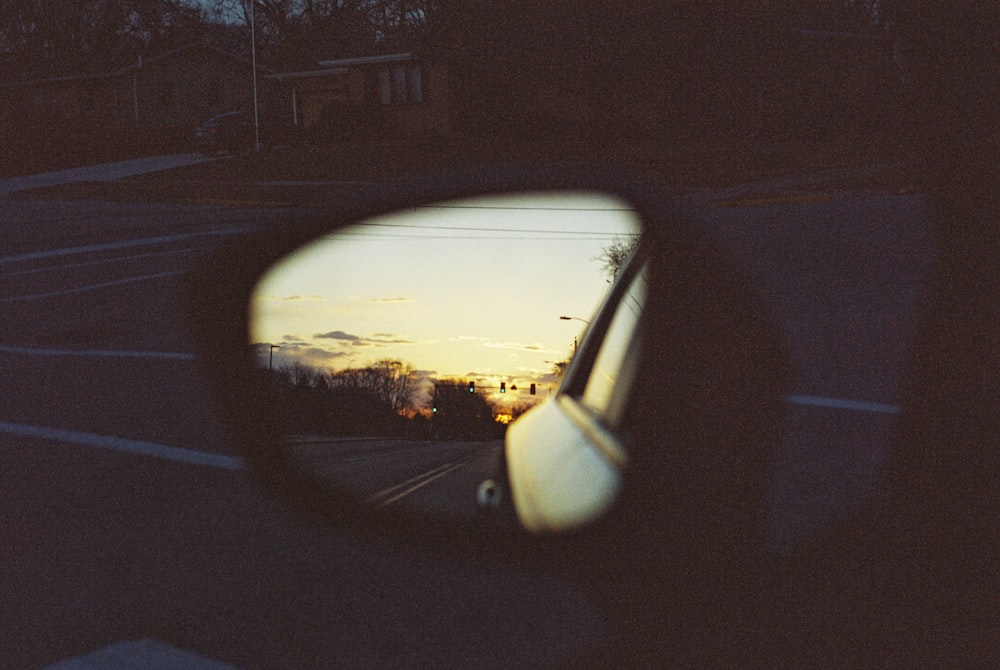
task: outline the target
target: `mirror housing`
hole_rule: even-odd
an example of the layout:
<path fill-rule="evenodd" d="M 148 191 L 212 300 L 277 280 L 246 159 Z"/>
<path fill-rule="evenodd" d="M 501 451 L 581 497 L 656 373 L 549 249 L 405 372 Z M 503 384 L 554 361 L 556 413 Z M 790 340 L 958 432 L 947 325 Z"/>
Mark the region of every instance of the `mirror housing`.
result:
<path fill-rule="evenodd" d="M 694 218 L 680 200 L 662 195 L 632 178 L 576 168 L 531 170 L 482 170 L 440 174 L 430 178 L 372 185 L 347 198 L 338 208 L 276 213 L 263 232 L 246 237 L 211 254 L 190 277 L 186 293 L 195 345 L 208 374 L 227 436 L 251 472 L 267 493 L 292 509 L 318 519 L 340 531 L 370 541 L 391 541 L 435 554 L 505 563 L 527 560 L 548 567 L 577 536 L 612 520 L 608 517 L 565 533 L 531 534 L 523 524 L 469 522 L 460 526 L 453 520 L 381 510 L 318 476 L 278 447 L 282 431 L 266 410 L 269 392 L 260 379 L 248 341 L 249 324 L 248 305 L 259 279 L 275 262 L 313 240 L 360 221 L 445 200 L 510 193 L 579 190 L 607 193 L 631 204 L 641 221 L 644 244 L 649 250 L 653 308 L 659 316 L 649 327 L 656 330 L 681 322 L 686 333 L 700 317 L 690 306 L 705 302 L 712 315 L 720 316 L 711 303 L 730 305 L 730 297 L 703 281 L 705 271 L 724 278 L 723 283 L 741 282 L 729 256 L 691 226 Z M 640 411 L 658 411 L 649 405 L 664 394 L 647 380 L 639 384 L 649 396 L 642 399 Z M 620 483 L 622 498 L 599 503 L 611 508 L 632 504 L 629 477 Z M 667 313 L 662 307 L 682 307 L 683 313 Z M 537 417 L 526 416 L 529 422 L 546 420 L 537 409 Z M 480 491 L 489 499 L 496 491 Z M 585 357 L 588 345 L 583 342 L 581 354 Z"/>

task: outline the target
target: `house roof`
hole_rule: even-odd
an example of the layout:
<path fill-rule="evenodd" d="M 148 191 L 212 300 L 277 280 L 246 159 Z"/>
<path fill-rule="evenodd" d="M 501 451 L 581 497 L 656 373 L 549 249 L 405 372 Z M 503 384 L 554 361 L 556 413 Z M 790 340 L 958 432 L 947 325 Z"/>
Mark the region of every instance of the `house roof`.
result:
<path fill-rule="evenodd" d="M 384 55 L 377 55 L 330 60 L 320 61 L 320 66 L 330 68 L 374 64 L 380 64 L 411 61 L 415 59 L 414 55 L 410 52 Z"/>
<path fill-rule="evenodd" d="M 296 79 L 319 77 L 335 77 L 342 76 L 348 73 L 348 68 L 341 67 L 339 68 L 331 68 L 302 71 L 279 73 L 265 75 L 265 79 L 280 81 Z"/>
<path fill-rule="evenodd" d="M 112 76 L 126 74 L 139 69 L 142 65 L 165 59 L 186 51 L 197 48 L 201 48 L 242 63 L 251 68 L 253 64 L 250 60 L 219 48 L 204 42 L 193 42 L 156 55 L 144 60 L 140 57 L 139 61 L 113 73 Z M 263 72 L 270 72 L 270 70 L 258 64 L 256 69 Z"/>
<path fill-rule="evenodd" d="M 407 52 L 384 55 L 377 55 L 347 58 L 320 61 L 321 69 L 277 73 L 266 75 L 267 79 L 279 81 L 319 77 L 338 77 L 347 74 L 351 67 L 365 65 L 407 62 L 415 59 L 412 53 Z"/>

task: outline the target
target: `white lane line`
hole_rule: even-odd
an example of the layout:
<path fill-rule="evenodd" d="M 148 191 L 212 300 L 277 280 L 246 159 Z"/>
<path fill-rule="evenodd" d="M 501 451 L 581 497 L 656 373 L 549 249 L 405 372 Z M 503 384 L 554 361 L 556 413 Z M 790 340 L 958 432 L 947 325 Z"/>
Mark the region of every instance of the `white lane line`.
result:
<path fill-rule="evenodd" d="M 424 480 L 415 484 L 409 488 L 396 494 L 380 503 L 378 507 L 385 507 L 399 500 L 413 492 L 448 474 L 453 471 L 462 467 L 462 463 L 455 465 Z"/>
<path fill-rule="evenodd" d="M 106 436 L 89 433 L 0 422 L 0 433 L 18 437 L 48 440 L 163 459 L 183 463 L 206 466 L 233 471 L 243 470 L 245 466 L 242 459 L 221 454 L 200 451 L 110 436 Z"/>
<path fill-rule="evenodd" d="M 373 502 L 378 499 L 385 497 L 400 489 L 407 487 L 413 483 L 421 480 L 426 477 L 434 474 L 453 465 L 452 463 L 446 463 L 429 471 L 418 474 L 402 482 L 385 488 L 377 492 L 369 497 L 369 502 Z M 384 456 L 384 454 L 375 454 L 376 457 Z"/>
<path fill-rule="evenodd" d="M 813 396 L 791 395 L 785 397 L 785 402 L 798 405 L 857 411 L 888 414 L 898 414 L 903 410 L 899 405 L 864 401 Z"/>
<path fill-rule="evenodd" d="M 185 274 L 187 271 L 170 271 L 118 280 L 57 291 L 6 298 L 0 299 L 0 304 L 6 304 L 18 302 L 56 297 L 91 291 L 106 288 Z"/>
<path fill-rule="evenodd" d="M 52 356 L 63 357 L 106 357 L 177 360 L 188 361 L 196 361 L 199 357 L 192 353 L 170 352 L 126 351 L 102 350 L 79 350 L 29 347 L 5 346 L 0 346 L 0 353 L 19 355 Z"/>
<path fill-rule="evenodd" d="M 161 236 L 110 243 L 88 245 L 35 252 L 31 252 L 0 258 L 0 265 L 4 265 L 17 262 L 36 260 L 72 255 L 114 250 L 168 243 L 208 236 L 219 236 L 244 234 L 252 231 L 252 228 L 232 228 L 165 236 Z"/>
<path fill-rule="evenodd" d="M 176 255 L 197 253 L 208 247 L 194 247 L 186 249 L 121 256 L 92 261 L 59 265 L 4 273 L 6 278 L 58 271 L 103 265 L 125 261 Z"/>
<path fill-rule="evenodd" d="M 469 459 L 456 463 L 447 463 L 413 477 L 401 483 L 391 486 L 379 491 L 368 498 L 369 504 L 378 501 L 377 507 L 385 507 L 459 468 Z"/>

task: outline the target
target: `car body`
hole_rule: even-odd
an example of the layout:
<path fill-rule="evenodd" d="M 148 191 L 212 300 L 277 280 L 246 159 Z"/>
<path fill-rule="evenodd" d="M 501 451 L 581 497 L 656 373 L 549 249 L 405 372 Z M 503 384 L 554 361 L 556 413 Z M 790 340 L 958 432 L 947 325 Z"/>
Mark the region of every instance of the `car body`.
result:
<path fill-rule="evenodd" d="M 556 396 L 516 420 L 508 429 L 505 446 L 507 485 L 521 525 L 531 533 L 565 532 L 599 519 L 615 502 L 623 484 L 628 462 L 627 437 L 622 429 L 641 358 L 642 347 L 650 344 L 643 334 L 648 281 L 645 256 L 637 251 L 623 267 L 614 286 L 590 325 L 582 347 L 578 349 Z"/>

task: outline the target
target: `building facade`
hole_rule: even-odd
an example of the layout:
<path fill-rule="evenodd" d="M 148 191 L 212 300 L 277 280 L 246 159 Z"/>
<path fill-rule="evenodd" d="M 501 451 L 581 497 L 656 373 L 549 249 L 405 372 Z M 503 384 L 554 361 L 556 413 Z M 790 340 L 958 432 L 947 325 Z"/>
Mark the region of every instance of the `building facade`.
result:
<path fill-rule="evenodd" d="M 265 78 L 280 89 L 283 110 L 276 112 L 279 116 L 291 118 L 292 123 L 307 135 L 350 135 L 353 131 L 393 136 L 434 135 L 447 135 L 451 133 L 447 73 L 445 66 L 426 62 L 411 53 L 393 54 L 322 61 L 318 70 L 270 74 Z"/>

